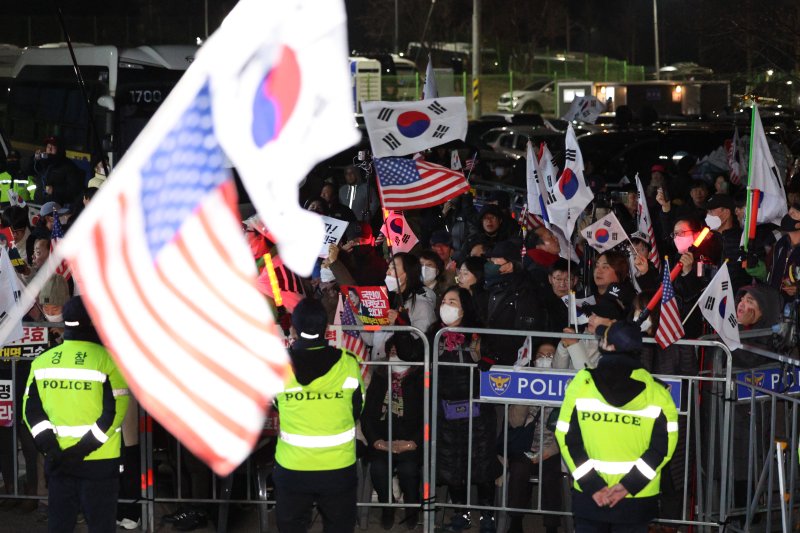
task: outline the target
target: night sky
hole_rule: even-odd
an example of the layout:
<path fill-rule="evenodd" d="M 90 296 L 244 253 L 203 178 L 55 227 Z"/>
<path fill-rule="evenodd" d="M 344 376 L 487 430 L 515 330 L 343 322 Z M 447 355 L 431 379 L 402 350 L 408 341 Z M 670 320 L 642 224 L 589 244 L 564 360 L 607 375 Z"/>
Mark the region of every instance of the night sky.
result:
<path fill-rule="evenodd" d="M 721 74 L 754 69 L 800 70 L 800 3 L 795 0 L 658 0 L 661 55 L 661 65 L 682 61 L 697 62 Z M 530 50 L 569 50 L 605 55 L 639 65 L 653 66 L 653 2 L 649 0 L 483 0 L 483 44 L 498 50 L 503 57 L 524 54 Z M 0 2 L 0 41 L 20 45 L 37 44 L 64 40 L 54 6 L 62 3 L 68 29 L 73 41 L 122 45 L 192 43 L 205 34 L 204 0 L 76 0 L 56 2 L 44 0 L 4 1 Z M 410 41 L 470 41 L 472 0 L 437 0 L 431 11 L 431 0 L 399 0 L 400 49 Z M 351 49 L 368 52 L 392 51 L 394 40 L 394 0 L 347 0 Z M 215 29 L 236 1 L 232 0 L 208 0 L 210 30 Z M 426 19 L 429 28 L 423 36 Z"/>

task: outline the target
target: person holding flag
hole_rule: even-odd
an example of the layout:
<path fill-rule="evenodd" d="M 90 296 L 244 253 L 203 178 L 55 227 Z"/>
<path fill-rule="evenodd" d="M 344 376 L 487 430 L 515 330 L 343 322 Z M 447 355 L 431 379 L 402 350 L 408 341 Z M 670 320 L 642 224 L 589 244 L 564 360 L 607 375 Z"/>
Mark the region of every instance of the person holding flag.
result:
<path fill-rule="evenodd" d="M 727 260 L 730 276 L 734 291 L 751 282 L 753 278 L 742 265 L 745 258 L 740 250 L 740 243 L 742 232 L 735 215 L 735 202 L 732 197 L 725 194 L 716 194 L 707 201 L 707 214 L 705 218 L 705 224 L 713 231 L 714 239 L 719 241 L 722 255 L 714 261 L 719 265 Z M 752 255 L 764 257 L 764 252 L 762 248 L 757 255 L 755 247 L 751 247 Z"/>
<path fill-rule="evenodd" d="M 792 204 L 787 213 L 781 220 L 780 230 L 785 233 L 778 241 L 772 251 L 772 260 L 767 282 L 771 286 L 781 291 L 784 301 L 788 301 L 797 295 L 798 282 L 800 278 L 797 274 L 800 267 L 800 204 Z"/>

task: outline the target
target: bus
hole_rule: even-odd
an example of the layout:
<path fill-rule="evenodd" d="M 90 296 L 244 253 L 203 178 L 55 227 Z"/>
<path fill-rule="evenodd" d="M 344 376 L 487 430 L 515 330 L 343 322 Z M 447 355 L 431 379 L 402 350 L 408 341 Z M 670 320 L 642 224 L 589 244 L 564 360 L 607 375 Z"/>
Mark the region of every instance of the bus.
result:
<path fill-rule="evenodd" d="M 87 170 L 92 156 L 103 153 L 111 165 L 122 156 L 191 63 L 197 51 L 197 46 L 170 45 L 127 48 L 81 44 L 72 44 L 85 83 L 89 102 L 88 109 L 75 74 L 69 51 L 65 43 L 23 48 L 11 73 L 4 129 L 13 147 L 26 157 L 41 148 L 46 136 L 55 135 L 60 138 L 67 156 Z M 95 136 L 89 126 L 91 120 L 98 132 Z"/>

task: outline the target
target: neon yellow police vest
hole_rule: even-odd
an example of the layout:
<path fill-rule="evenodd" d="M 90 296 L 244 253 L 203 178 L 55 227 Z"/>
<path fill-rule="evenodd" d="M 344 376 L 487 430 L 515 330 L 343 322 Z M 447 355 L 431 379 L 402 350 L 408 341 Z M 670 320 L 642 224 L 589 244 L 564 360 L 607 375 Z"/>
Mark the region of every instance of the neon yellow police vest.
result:
<path fill-rule="evenodd" d="M 624 406 L 616 407 L 608 404 L 598 390 L 589 371 L 584 369 L 578 372 L 567 388 L 556 429 L 556 436 L 564 458 L 575 480 L 574 487 L 580 491 L 579 479 L 593 468 L 610 486 L 617 484 L 632 468 L 637 467 L 649 479 L 649 483 L 633 497 L 643 498 L 658 495 L 660 488 L 660 470 L 671 457 L 677 443 L 678 427 L 677 410 L 668 390 L 643 369 L 636 369 L 631 374 L 631 378 L 643 382 L 646 386 L 644 391 Z M 654 424 L 663 412 L 667 421 L 668 441 L 668 452 L 661 464 L 654 469 L 639 458 L 649 447 Z M 577 418 L 583 441 L 589 460 L 579 465 L 575 464 L 565 443 L 565 436 L 572 421 L 572 410 L 577 411 Z"/>
<path fill-rule="evenodd" d="M 342 350 L 341 358 L 327 373 L 303 387 L 292 373 L 288 379 L 284 391 L 277 394 L 277 402 L 280 414 L 280 437 L 277 444 L 276 463 L 287 469 L 305 471 L 333 470 L 348 467 L 355 463 L 355 426 L 352 399 L 355 390 L 360 389 L 363 397 L 363 387 L 358 359 Z"/>

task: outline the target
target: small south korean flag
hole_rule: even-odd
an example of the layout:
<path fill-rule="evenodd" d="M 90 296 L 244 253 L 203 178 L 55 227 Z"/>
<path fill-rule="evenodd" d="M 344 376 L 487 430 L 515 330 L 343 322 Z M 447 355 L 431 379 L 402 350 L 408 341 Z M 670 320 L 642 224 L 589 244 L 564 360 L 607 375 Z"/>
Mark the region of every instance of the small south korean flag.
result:
<path fill-rule="evenodd" d="M 582 236 L 586 239 L 589 245 L 599 252 L 603 252 L 611 249 L 628 238 L 626 233 L 614 213 L 611 212 L 605 216 L 581 231 Z"/>

